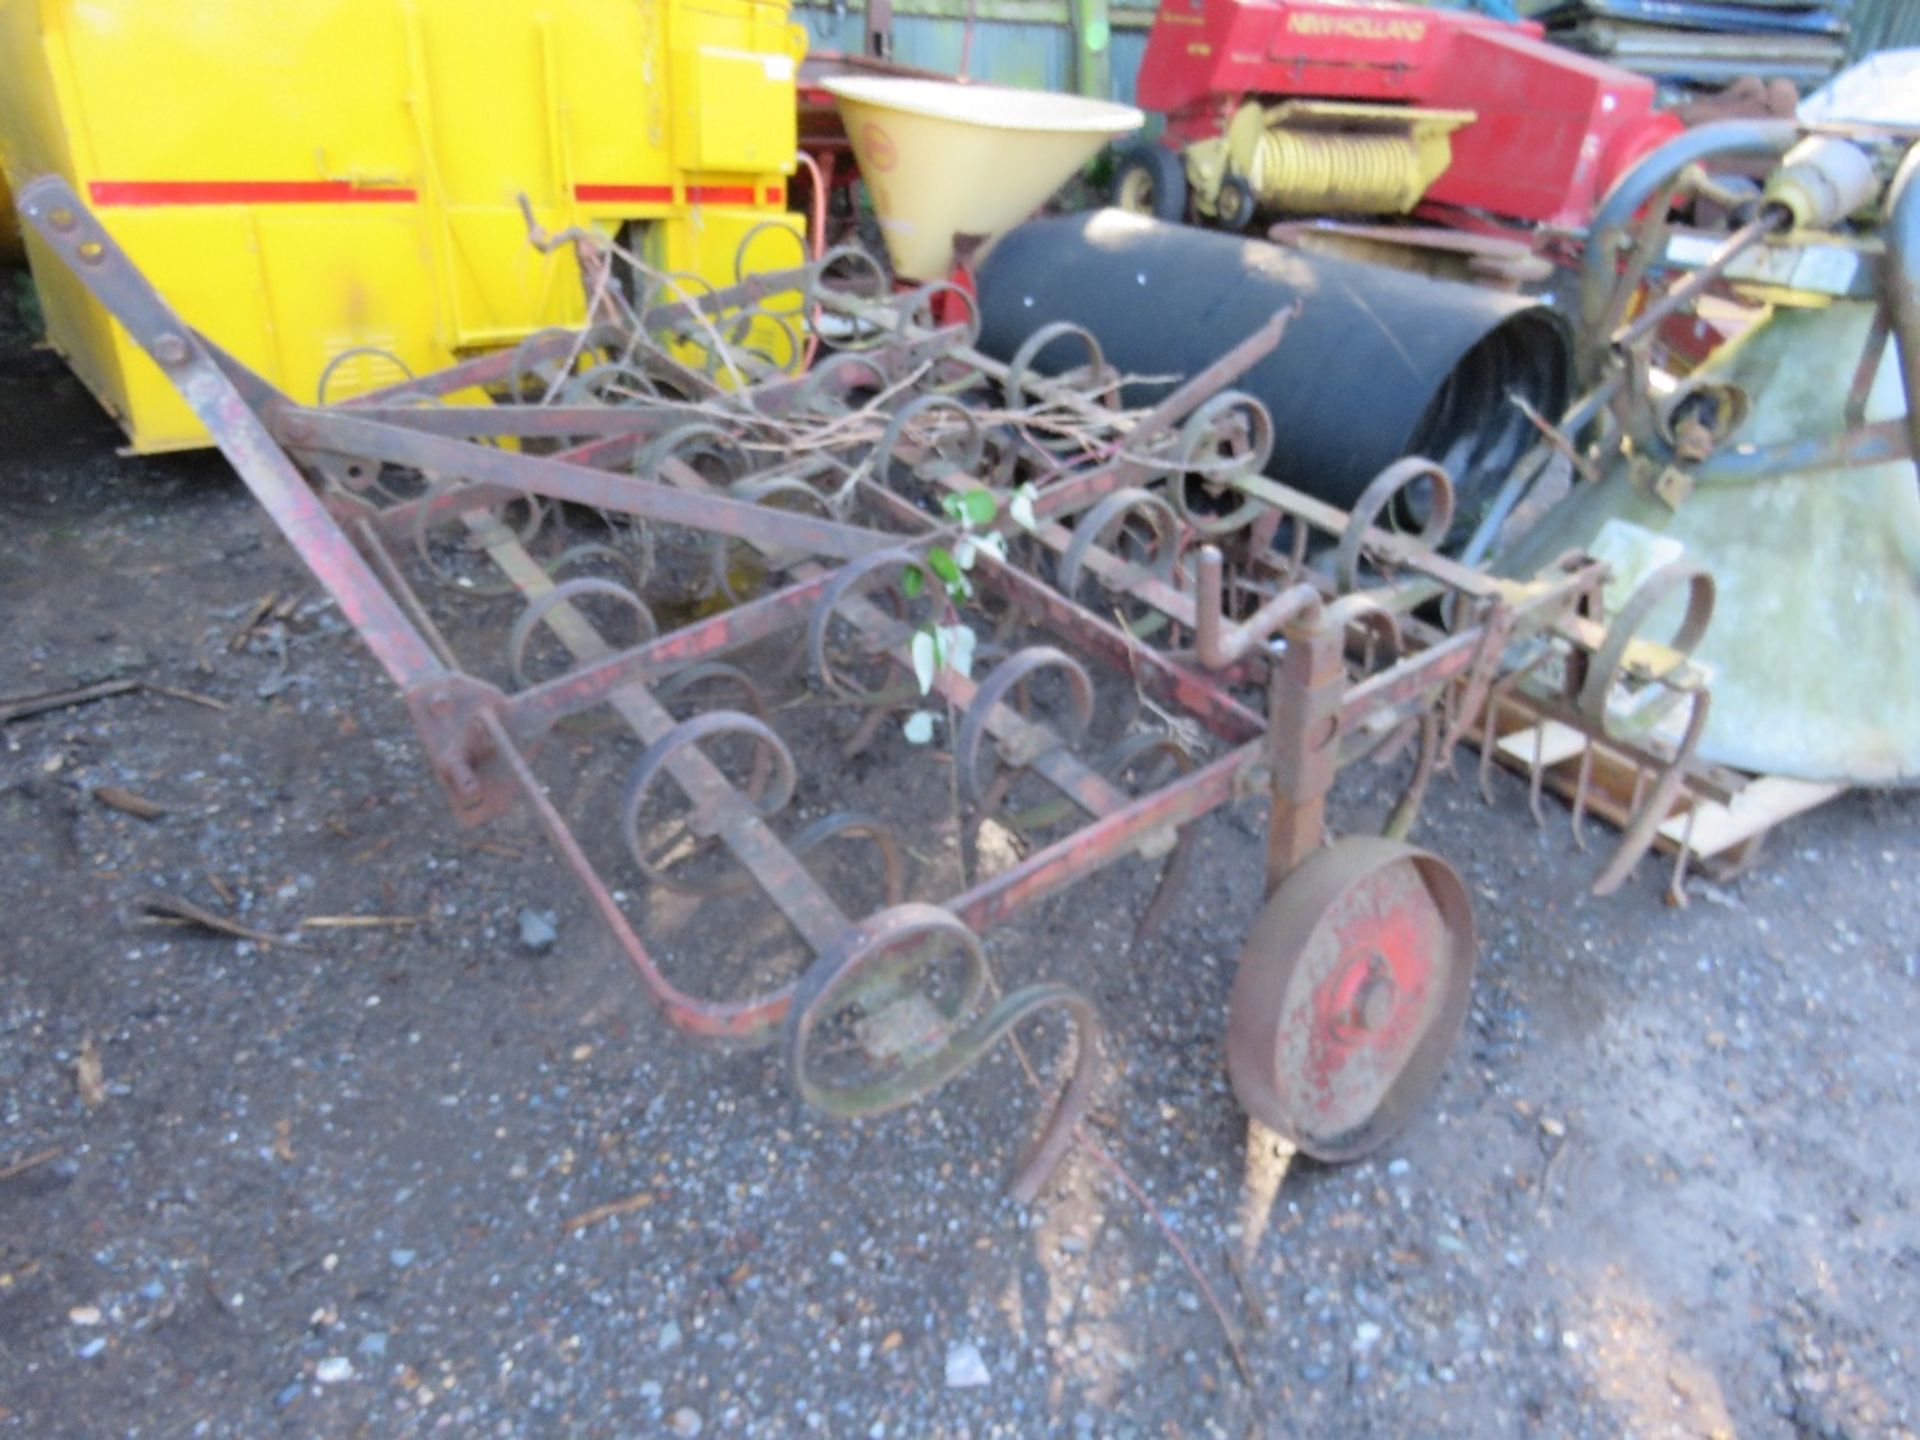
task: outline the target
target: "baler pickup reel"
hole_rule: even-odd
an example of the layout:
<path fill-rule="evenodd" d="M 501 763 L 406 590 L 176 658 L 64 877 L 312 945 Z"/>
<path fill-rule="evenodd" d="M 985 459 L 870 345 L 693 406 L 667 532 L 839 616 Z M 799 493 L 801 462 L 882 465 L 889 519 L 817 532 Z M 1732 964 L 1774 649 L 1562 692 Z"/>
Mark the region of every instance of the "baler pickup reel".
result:
<path fill-rule="evenodd" d="M 336 404 L 306 406 L 274 391 L 176 317 L 64 183 L 47 178 L 22 193 L 25 219 L 161 366 L 404 695 L 434 773 L 464 825 L 530 810 L 669 1025 L 703 1040 L 780 1043 L 802 1101 L 834 1116 L 877 1115 L 942 1086 L 1035 1016 L 1065 1019 L 1058 1097 L 1018 1165 L 1012 1192 L 1031 1199 L 1066 1149 L 1099 1076 L 1102 1022 L 1083 992 L 1046 977 L 1001 990 L 981 934 L 1115 861 L 1139 857 L 1162 872 L 1139 928 L 1167 918 L 1196 820 L 1250 792 L 1268 795 L 1267 906 L 1242 957 L 1228 1024 L 1229 1067 L 1243 1103 L 1310 1153 L 1336 1159 L 1372 1149 L 1408 1119 L 1434 1084 L 1463 1017 L 1476 944 L 1466 889 L 1445 861 L 1405 842 L 1429 778 L 1504 684 L 1551 676 L 1569 725 L 1612 734 L 1628 689 L 1702 709 L 1706 699 L 1683 653 L 1595 621 L 1605 566 L 1571 553 L 1524 581 L 1500 580 L 1438 554 L 1453 495 L 1445 472 L 1422 460 L 1389 467 L 1349 513 L 1261 476 L 1272 427 L 1259 403 L 1227 387 L 1284 336 L 1284 313 L 1145 411 L 1119 407 L 1121 381 L 1084 331 L 1049 326 L 1004 364 L 979 353 L 966 297 L 943 283 L 894 294 L 864 255 L 844 250 L 695 296 L 581 235 L 591 322 Z M 1324 804 L 1342 765 L 1396 752 L 1412 774 L 1384 836 L 1329 841 Z M 1689 756 L 1627 735 L 1653 777 L 1644 812 L 1600 877 L 1611 889 L 1643 851 Z M 965 815 L 950 846 L 932 821 Z"/>

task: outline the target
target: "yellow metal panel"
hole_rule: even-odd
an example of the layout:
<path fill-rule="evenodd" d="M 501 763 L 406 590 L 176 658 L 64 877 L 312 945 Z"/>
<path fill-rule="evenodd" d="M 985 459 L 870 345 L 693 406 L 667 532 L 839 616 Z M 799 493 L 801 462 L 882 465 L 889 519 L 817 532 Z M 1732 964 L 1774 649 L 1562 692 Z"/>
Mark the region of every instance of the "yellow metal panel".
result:
<path fill-rule="evenodd" d="M 683 137 L 686 165 L 713 171 L 761 172 L 783 168 L 795 151 L 797 117 L 791 91 L 795 72 L 794 61 L 788 55 L 703 44 L 677 52 L 676 80 L 687 121 Z"/>
<path fill-rule="evenodd" d="M 44 20 L 58 10 L 52 0 L 0 0 L 0 102 L 0 165 L 15 188 L 32 177 L 48 173 L 74 174 L 75 163 L 57 75 L 47 60 L 42 38 Z"/>
<path fill-rule="evenodd" d="M 538 327 L 579 324 L 584 317 L 584 297 L 577 264 L 569 247 L 545 256 L 529 244 L 525 222 L 516 205 L 449 209 L 447 215 L 453 238 L 452 266 L 458 294 L 459 324 L 449 348 L 470 349 L 512 343 Z M 570 214 L 544 218 L 542 223 L 558 227 L 572 222 Z"/>
<path fill-rule="evenodd" d="M 320 373 L 335 355 L 352 348 L 371 347 L 388 351 L 414 373 L 447 363 L 448 352 L 436 339 L 435 297 L 419 283 L 423 245 L 421 217 L 409 207 L 329 206 L 259 207 L 254 213 L 262 282 L 257 302 L 265 333 L 259 356 L 241 356 L 301 402 L 315 401 Z M 335 375 L 329 382 L 329 400 L 396 378 L 387 366 L 373 363 Z"/>
<path fill-rule="evenodd" d="M 673 178 L 670 137 L 666 27 L 663 5 L 622 0 L 577 0 L 567 10 L 572 22 L 559 28 L 557 49 L 563 82 L 564 130 L 575 183 L 621 184 L 630 186 L 669 185 Z"/>
<path fill-rule="evenodd" d="M 205 4 L 187 0 L 122 0 L 118 3 L 49 4 L 49 43 L 63 51 L 71 66 L 74 90 L 66 123 L 84 129 L 92 180 L 196 179 L 250 181 L 270 178 L 407 183 L 417 178 L 415 149 L 395 104 L 405 88 L 404 41 L 398 6 L 383 0 L 332 0 L 294 5 Z"/>
<path fill-rule="evenodd" d="M 218 206 L 187 217 L 151 211 L 129 212 L 116 218 L 115 235 L 130 251 L 143 254 L 147 278 L 185 314 L 217 312 L 226 321 L 218 340 L 247 364 L 270 369 L 272 334 L 259 262 L 260 252 L 243 208 Z M 138 422 L 137 446 L 143 449 L 172 449 L 205 443 L 202 429 L 170 381 L 90 297 L 62 262 L 40 252 L 38 239 L 29 239 L 29 249 L 49 333 L 83 380 L 123 424 Z"/>
<path fill-rule="evenodd" d="M 558 204 L 560 187 L 552 117 L 561 97 L 549 92 L 547 54 L 552 27 L 543 10 L 509 0 L 428 0 L 420 6 L 425 56 L 425 77 L 432 99 L 436 178 L 449 206 L 513 204 L 515 194 L 526 193 L 543 209 Z"/>
<path fill-rule="evenodd" d="M 80 379 L 116 420 L 126 423 L 126 391 L 116 339 L 117 329 L 62 260 L 49 251 L 30 229 L 24 235 L 26 255 L 35 278 L 38 301 L 51 343 L 63 356 Z"/>
<path fill-rule="evenodd" d="M 22 258 L 21 237 L 14 202 L 6 181 L 4 168 L 0 166 L 0 263 L 10 263 Z"/>
<path fill-rule="evenodd" d="M 744 258 L 746 271 L 789 269 L 800 260 L 801 217 L 785 212 L 770 214 L 766 210 L 742 206 L 699 205 L 654 226 L 642 257 L 663 270 L 701 275 L 717 285 L 733 283 L 736 258 Z M 765 225 L 787 231 L 794 239 L 784 239 L 768 234 L 756 235 L 742 255 L 742 246 L 751 232 Z"/>
<path fill-rule="evenodd" d="M 331 356 L 350 346 L 380 346 L 417 370 L 583 316 L 583 295 L 571 250 L 542 255 L 527 242 L 522 196 L 549 231 L 582 224 L 609 233 L 627 218 L 673 226 L 668 268 L 694 271 L 719 286 L 732 280 L 740 237 L 765 218 L 785 216 L 782 176 L 792 171 L 794 92 L 791 64 L 805 45 L 782 0 L 311 0 L 289 7 L 207 5 L 201 0 L 0 0 L 0 162 L 14 182 L 48 171 L 67 175 L 166 298 L 193 324 L 289 393 L 306 399 Z M 170 387 L 57 264 L 35 263 L 50 335 L 143 450 L 199 443 L 205 438 Z M 333 399 L 392 377 L 380 361 L 344 368 Z M 792 264 L 791 242 L 753 249 L 749 269 Z"/>
<path fill-rule="evenodd" d="M 673 53 L 674 142 L 680 163 L 690 169 L 791 171 L 796 119 L 791 68 L 805 51 L 804 33 L 789 24 L 786 6 L 747 0 L 671 0 L 668 29 Z M 764 100 L 769 91 L 789 91 L 779 115 Z"/>

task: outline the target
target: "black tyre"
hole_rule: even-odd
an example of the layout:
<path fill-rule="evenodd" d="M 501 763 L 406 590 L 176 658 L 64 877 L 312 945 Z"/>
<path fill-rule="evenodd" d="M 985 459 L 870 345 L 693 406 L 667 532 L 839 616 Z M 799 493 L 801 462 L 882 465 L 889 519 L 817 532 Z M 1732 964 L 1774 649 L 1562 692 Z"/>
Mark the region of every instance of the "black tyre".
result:
<path fill-rule="evenodd" d="M 1222 229 L 1234 232 L 1244 231 L 1254 218 L 1256 207 L 1254 196 L 1246 180 L 1240 176 L 1228 175 L 1223 177 L 1215 204 L 1216 221 Z"/>
<path fill-rule="evenodd" d="M 1132 145 L 1118 157 L 1114 173 L 1112 203 L 1120 209 L 1166 221 L 1178 222 L 1184 218 L 1187 206 L 1188 190 L 1183 160 L 1177 153 L 1157 143 L 1148 141 Z"/>

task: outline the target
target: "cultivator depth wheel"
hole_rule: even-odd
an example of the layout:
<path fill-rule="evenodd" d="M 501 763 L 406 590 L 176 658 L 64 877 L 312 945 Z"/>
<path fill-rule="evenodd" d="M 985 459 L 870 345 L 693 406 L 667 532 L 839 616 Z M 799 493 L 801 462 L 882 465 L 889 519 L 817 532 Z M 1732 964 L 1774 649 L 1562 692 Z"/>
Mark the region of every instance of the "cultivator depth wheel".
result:
<path fill-rule="evenodd" d="M 1244 948 L 1230 999 L 1227 1045 L 1228 1068 L 1235 1092 L 1250 1114 L 1318 1160 L 1345 1161 L 1374 1150 L 1401 1129 L 1433 1090 L 1465 1016 L 1476 946 L 1470 903 L 1456 872 L 1437 856 L 1396 841 L 1372 837 L 1344 839 L 1308 858 L 1271 895 Z"/>

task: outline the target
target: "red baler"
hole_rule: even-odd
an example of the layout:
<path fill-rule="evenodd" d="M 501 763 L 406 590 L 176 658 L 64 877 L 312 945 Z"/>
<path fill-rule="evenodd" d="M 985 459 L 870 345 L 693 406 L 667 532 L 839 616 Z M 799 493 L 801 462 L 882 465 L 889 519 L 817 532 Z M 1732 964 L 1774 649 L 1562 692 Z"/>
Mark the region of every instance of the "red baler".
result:
<path fill-rule="evenodd" d="M 1573 229 L 1582 227 L 1610 183 L 1632 162 L 1682 129 L 1677 119 L 1656 110 L 1650 81 L 1547 43 L 1538 25 L 1366 0 L 1165 0 L 1154 21 L 1138 81 L 1138 103 L 1167 117 L 1163 141 L 1136 146 L 1121 158 L 1114 203 L 1168 219 L 1183 218 L 1190 209 L 1228 228 L 1242 228 L 1260 211 L 1300 214 L 1422 214 L 1459 224 L 1478 219 Z"/>

